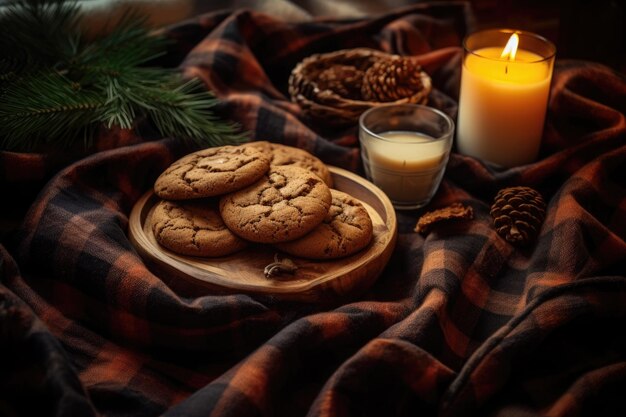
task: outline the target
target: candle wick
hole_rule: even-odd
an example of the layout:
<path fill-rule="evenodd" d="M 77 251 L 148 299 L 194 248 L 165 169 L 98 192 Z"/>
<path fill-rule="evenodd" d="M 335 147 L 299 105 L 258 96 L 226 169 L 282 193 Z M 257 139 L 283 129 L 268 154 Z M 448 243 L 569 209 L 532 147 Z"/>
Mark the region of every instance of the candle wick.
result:
<path fill-rule="evenodd" d="M 508 74 L 508 65 L 505 65 L 505 74 Z"/>
<path fill-rule="evenodd" d="M 407 167 L 406 166 L 406 160 L 403 160 L 403 168 Z"/>

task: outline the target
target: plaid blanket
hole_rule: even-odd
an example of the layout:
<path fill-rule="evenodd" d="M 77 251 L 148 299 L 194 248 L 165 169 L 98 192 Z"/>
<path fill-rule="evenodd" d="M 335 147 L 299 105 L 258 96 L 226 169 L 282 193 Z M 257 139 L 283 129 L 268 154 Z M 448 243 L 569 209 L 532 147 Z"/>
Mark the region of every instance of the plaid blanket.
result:
<path fill-rule="evenodd" d="M 621 330 L 626 323 L 626 79 L 608 68 L 588 62 L 557 62 L 540 158 L 533 164 L 497 172 L 472 158 L 453 152 L 442 185 L 427 210 L 460 201 L 474 208 L 474 220 L 438 227 L 425 237 L 412 231 L 420 212 L 398 212 L 400 239 L 388 267 L 369 292 L 342 305 L 303 305 L 243 294 L 194 297 L 176 292 L 168 275 L 154 275 L 127 240 L 128 216 L 133 205 L 166 166 L 189 150 L 173 138 L 147 142 L 140 138 L 103 138 L 103 148 L 90 155 L 43 156 L 0 153 L 3 207 L 29 207 L 18 232 L 4 234 L 0 248 L 0 416 L 298 416 L 486 415 L 493 416 L 626 416 L 626 335 Z M 287 74 L 300 59 L 313 53 L 363 46 L 419 56 L 434 82 L 431 104 L 455 116 L 460 72 L 460 41 L 469 29 L 465 3 L 443 2 L 419 5 L 374 19 L 347 21 L 320 20 L 293 25 L 250 11 L 206 15 L 167 31 L 175 42 L 167 61 L 200 78 L 224 100 L 219 112 L 240 122 L 255 139 L 281 142 L 311 151 L 326 162 L 359 171 L 356 130 L 328 132 L 306 124 L 298 108 L 287 99 Z M 548 202 L 547 217 L 535 246 L 517 250 L 498 236 L 492 227 L 488 209 L 498 188 L 526 184 L 539 190 Z M 43 188 L 43 183 L 72 158 L 82 158 L 58 172 Z"/>

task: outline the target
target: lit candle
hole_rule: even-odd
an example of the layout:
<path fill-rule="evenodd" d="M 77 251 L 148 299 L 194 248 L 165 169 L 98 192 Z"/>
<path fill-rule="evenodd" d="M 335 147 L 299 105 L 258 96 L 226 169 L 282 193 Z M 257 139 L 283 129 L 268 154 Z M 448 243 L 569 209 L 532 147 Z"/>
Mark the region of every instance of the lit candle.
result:
<path fill-rule="evenodd" d="M 386 193 L 396 208 L 403 209 L 411 209 L 418 208 L 428 203 L 435 193 L 445 171 L 454 132 L 454 123 L 448 116 L 435 109 L 418 105 L 391 105 L 370 109 L 361 116 L 359 137 L 366 176 Z"/>
<path fill-rule="evenodd" d="M 537 156 L 540 147 L 550 86 L 555 49 L 551 43 L 541 37 L 523 32 L 500 31 L 492 30 L 472 34 L 465 40 L 465 45 L 457 126 L 457 144 L 459 152 L 505 167 L 511 167 L 532 162 Z M 505 46 L 503 36 L 509 39 Z M 500 42 L 500 46 L 492 45 Z"/>

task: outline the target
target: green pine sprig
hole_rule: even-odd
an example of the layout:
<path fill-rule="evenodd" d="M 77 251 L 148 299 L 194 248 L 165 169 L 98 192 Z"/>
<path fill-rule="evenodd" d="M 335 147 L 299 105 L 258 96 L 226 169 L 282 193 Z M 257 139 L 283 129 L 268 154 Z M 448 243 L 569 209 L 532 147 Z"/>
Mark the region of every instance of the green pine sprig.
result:
<path fill-rule="evenodd" d="M 79 86 L 55 72 L 37 72 L 32 74 L 22 75 L 19 80 L 13 81 L 0 97 L 0 139 L 2 148 L 12 150 L 25 150 L 32 149 L 39 145 L 62 142 L 69 144 L 81 139 L 88 145 L 97 127 L 98 121 L 94 116 L 103 112 L 106 106 L 106 101 L 93 91 L 81 90 Z"/>
<path fill-rule="evenodd" d="M 197 80 L 186 80 L 175 70 L 149 65 L 163 53 L 167 44 L 165 38 L 151 34 L 143 25 L 142 19 L 132 15 L 126 16 L 110 34 L 89 42 L 82 40 L 79 28 L 80 10 L 73 0 L 26 0 L 9 6 L 0 19 L 0 50 L 7 52 L 0 56 L 0 149 L 15 150 L 30 150 L 43 146 L 72 147 L 79 139 L 87 147 L 92 144 L 95 134 L 100 127 L 134 129 L 139 120 L 148 120 L 164 135 L 211 146 L 241 142 L 244 138 L 236 125 L 219 119 L 211 110 L 219 101 Z"/>

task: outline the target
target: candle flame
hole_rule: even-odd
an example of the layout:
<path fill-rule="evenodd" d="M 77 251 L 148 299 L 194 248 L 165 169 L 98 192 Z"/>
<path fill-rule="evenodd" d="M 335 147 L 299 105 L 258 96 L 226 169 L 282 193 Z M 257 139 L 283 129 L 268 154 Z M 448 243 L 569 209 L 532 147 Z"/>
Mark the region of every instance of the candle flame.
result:
<path fill-rule="evenodd" d="M 519 41 L 519 37 L 516 33 L 512 34 L 507 43 L 501 54 L 501 58 L 507 59 L 511 61 L 515 61 L 515 57 L 518 47 Z"/>

